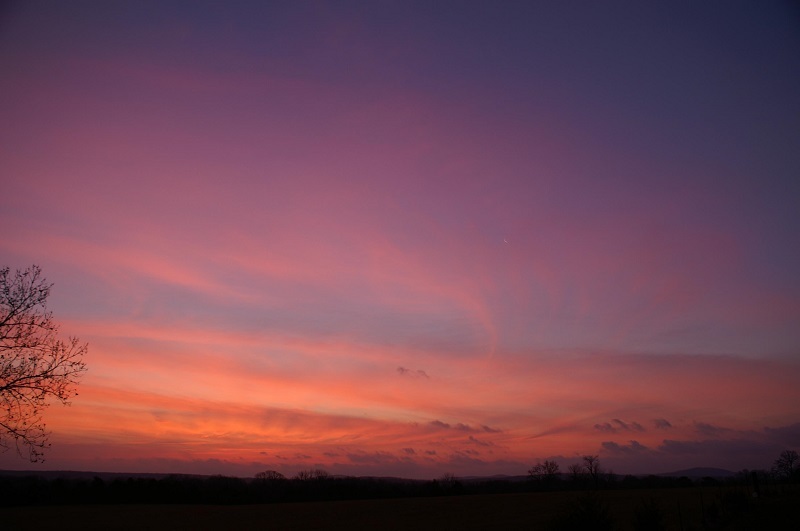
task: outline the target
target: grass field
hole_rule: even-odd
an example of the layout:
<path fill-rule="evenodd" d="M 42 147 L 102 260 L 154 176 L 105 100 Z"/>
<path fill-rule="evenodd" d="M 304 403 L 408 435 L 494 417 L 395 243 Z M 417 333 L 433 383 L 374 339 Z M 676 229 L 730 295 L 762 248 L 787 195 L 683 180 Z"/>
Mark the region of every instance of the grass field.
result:
<path fill-rule="evenodd" d="M 286 529 L 338 529 L 347 530 L 370 529 L 390 530 L 423 529 L 554 529 L 554 522 L 577 510 L 579 498 L 587 493 L 565 492 L 477 495 L 438 497 L 221 506 L 215 505 L 85 505 L 12 507 L 2 509 L 1 529 L 12 531 L 51 529 L 121 530 Z M 704 529 L 702 522 L 704 515 L 713 529 L 797 530 L 797 492 L 753 500 L 738 495 L 738 507 L 724 504 L 724 490 L 712 488 L 656 489 L 604 491 L 595 495 L 608 509 L 617 531 L 633 530 L 637 511 L 646 502 L 656 500 L 663 517 L 663 529 L 688 531 Z"/>

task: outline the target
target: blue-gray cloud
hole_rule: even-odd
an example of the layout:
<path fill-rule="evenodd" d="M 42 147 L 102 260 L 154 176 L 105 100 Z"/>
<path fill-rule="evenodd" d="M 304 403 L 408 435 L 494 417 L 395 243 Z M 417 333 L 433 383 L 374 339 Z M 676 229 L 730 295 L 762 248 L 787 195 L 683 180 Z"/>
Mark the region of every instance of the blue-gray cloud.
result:
<path fill-rule="evenodd" d="M 800 447 L 800 422 L 789 425 L 775 428 L 768 427 L 764 427 L 763 431 L 769 439 L 778 443 L 791 447 Z"/>
<path fill-rule="evenodd" d="M 694 425 L 695 431 L 700 434 L 707 437 L 719 437 L 730 433 L 734 430 L 718 426 L 713 425 L 708 423 L 699 422 L 695 422 Z"/>
<path fill-rule="evenodd" d="M 621 445 L 615 442 L 611 441 L 602 442 L 603 449 L 613 454 L 635 454 L 650 451 L 650 449 L 635 440 L 631 440 L 627 445 Z"/>
<path fill-rule="evenodd" d="M 451 429 L 468 433 L 501 433 L 502 430 L 485 425 L 482 425 L 478 428 L 462 423 L 457 423 L 453 425 L 439 420 L 430 421 L 430 425 L 440 429 Z"/>
<path fill-rule="evenodd" d="M 599 423 L 594 425 L 594 429 L 606 433 L 631 432 L 643 432 L 647 430 L 639 423 L 634 421 L 632 422 L 625 422 L 616 418 L 609 422 Z"/>
<path fill-rule="evenodd" d="M 401 376 L 405 376 L 422 378 L 429 379 L 429 375 L 423 370 L 414 370 L 406 368 L 402 366 L 398 366 L 396 370 Z"/>
<path fill-rule="evenodd" d="M 468 441 L 470 443 L 475 444 L 481 446 L 487 447 L 491 446 L 495 446 L 494 443 L 489 442 L 487 441 L 483 441 L 478 439 L 473 436 L 469 436 Z"/>

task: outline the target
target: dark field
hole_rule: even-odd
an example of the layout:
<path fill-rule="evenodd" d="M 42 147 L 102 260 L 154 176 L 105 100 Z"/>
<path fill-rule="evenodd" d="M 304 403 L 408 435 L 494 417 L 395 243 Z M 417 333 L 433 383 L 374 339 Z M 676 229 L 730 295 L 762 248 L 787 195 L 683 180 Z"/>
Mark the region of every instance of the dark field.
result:
<path fill-rule="evenodd" d="M 382 529 L 601 529 L 574 522 L 570 528 L 564 519 L 585 509 L 587 500 L 606 509 L 615 529 L 622 531 L 636 529 L 692 530 L 711 529 L 752 530 L 800 530 L 797 509 L 800 505 L 797 490 L 786 490 L 768 497 L 753 499 L 740 490 L 698 487 L 679 489 L 647 489 L 594 492 L 541 492 L 365 500 L 236 505 L 81 505 L 8 507 L 2 508 L 2 529 L 10 531 L 51 529 L 128 530 L 265 529 Z M 663 527 L 652 527 L 660 518 Z M 641 527 L 649 522 L 651 527 Z"/>

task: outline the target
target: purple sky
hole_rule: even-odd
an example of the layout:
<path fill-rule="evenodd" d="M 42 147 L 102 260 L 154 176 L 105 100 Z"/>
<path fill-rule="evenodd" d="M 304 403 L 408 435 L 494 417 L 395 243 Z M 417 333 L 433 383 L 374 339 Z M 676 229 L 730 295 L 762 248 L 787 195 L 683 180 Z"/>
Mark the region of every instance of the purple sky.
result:
<path fill-rule="evenodd" d="M 334 472 L 407 475 L 524 473 L 535 460 L 556 457 L 564 467 L 582 453 L 596 453 L 618 472 L 657 472 L 693 466 L 767 468 L 782 449 L 800 446 L 800 206 L 800 12 L 789 2 L 704 2 L 693 5 L 634 2 L 30 2 L 0 7 L 0 264 L 20 269 L 36 262 L 54 285 L 50 304 L 64 332 L 89 341 L 88 372 L 71 407 L 48 410 L 53 446 L 43 467 L 251 474 L 269 467 L 288 472 L 316 465 Z M 0 456 L 1 468 L 32 467 L 8 451 Z"/>

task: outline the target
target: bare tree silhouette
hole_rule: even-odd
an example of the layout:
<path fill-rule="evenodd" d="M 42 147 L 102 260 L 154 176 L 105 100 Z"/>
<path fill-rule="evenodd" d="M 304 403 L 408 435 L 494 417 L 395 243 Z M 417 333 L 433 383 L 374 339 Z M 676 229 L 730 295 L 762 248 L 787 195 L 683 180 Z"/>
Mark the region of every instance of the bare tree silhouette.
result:
<path fill-rule="evenodd" d="M 582 455 L 583 462 L 583 466 L 586 471 L 592 479 L 596 487 L 600 477 L 600 464 L 598 455 Z"/>
<path fill-rule="evenodd" d="M 544 462 L 540 462 L 534 465 L 528 472 L 530 478 L 545 486 L 551 485 L 557 480 L 559 472 L 559 466 L 557 462 L 549 460 L 545 460 Z"/>
<path fill-rule="evenodd" d="M 775 475 L 783 479 L 792 479 L 800 470 L 800 456 L 795 450 L 784 450 L 780 455 L 778 459 L 774 462 L 772 470 Z"/>
<path fill-rule="evenodd" d="M 454 474 L 448 472 L 439 477 L 438 484 L 444 494 L 452 494 L 460 492 L 462 487 L 461 483 Z"/>
<path fill-rule="evenodd" d="M 582 478 L 584 471 L 584 466 L 580 463 L 573 463 L 568 466 L 568 470 L 570 478 L 573 482 L 577 482 Z"/>
<path fill-rule="evenodd" d="M 41 275 L 41 269 L 35 265 L 23 270 L 16 270 L 12 276 L 8 267 L 0 268 L 0 447 L 4 451 L 15 445 L 20 457 L 27 457 L 31 462 L 44 461 L 43 452 L 48 446 L 48 434 L 41 415 L 51 397 L 67 405 L 70 398 L 77 395 L 74 388 L 78 378 L 87 369 L 82 359 L 87 350 L 87 345 L 72 337 L 65 341 L 58 339 L 58 328 L 46 306 L 51 287 Z"/>
<path fill-rule="evenodd" d="M 295 477 L 295 479 L 303 481 L 320 480 L 324 480 L 329 478 L 330 476 L 328 472 L 322 469 L 305 469 L 299 471 Z"/>
<path fill-rule="evenodd" d="M 266 471 L 255 473 L 255 479 L 265 482 L 270 481 L 281 481 L 287 479 L 285 475 L 281 473 L 274 470 L 266 470 Z"/>

